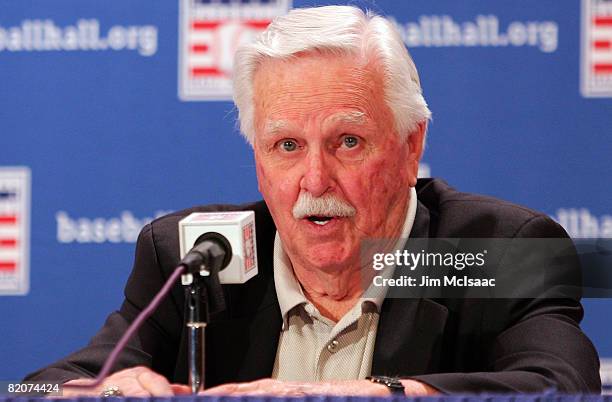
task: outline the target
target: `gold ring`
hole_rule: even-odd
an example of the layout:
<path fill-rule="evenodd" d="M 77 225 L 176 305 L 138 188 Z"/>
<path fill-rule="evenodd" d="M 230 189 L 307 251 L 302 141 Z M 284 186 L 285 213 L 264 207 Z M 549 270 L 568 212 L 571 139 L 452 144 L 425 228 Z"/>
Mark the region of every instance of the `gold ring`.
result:
<path fill-rule="evenodd" d="M 124 396 L 119 387 L 115 385 L 110 385 L 103 389 L 103 390 L 100 395 L 102 397 L 120 397 Z"/>

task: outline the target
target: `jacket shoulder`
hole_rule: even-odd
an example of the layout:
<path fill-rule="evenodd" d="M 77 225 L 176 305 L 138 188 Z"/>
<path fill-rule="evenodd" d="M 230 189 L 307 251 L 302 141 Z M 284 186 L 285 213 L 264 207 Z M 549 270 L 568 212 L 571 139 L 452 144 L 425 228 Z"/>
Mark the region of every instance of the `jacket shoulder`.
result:
<path fill-rule="evenodd" d="M 417 186 L 418 199 L 429 211 L 431 220 L 436 229 L 438 237 L 513 237 L 517 236 L 528 237 L 567 237 L 565 230 L 548 216 L 541 212 L 503 200 L 483 195 L 458 191 L 440 179 L 419 179 Z"/>

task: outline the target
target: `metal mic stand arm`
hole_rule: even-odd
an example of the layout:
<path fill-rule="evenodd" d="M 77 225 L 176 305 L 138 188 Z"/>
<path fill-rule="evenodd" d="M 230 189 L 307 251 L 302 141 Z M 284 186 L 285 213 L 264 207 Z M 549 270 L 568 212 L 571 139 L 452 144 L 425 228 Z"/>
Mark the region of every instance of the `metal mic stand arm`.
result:
<path fill-rule="evenodd" d="M 212 239 L 207 246 L 202 242 L 202 250 L 198 249 L 198 245 L 192 249 L 191 256 L 187 256 L 183 260 L 186 270 L 180 279 L 185 287 L 185 319 L 188 335 L 188 383 L 192 393 L 196 394 L 204 389 L 205 371 L 205 329 L 209 319 L 209 311 L 220 311 L 225 309 L 225 302 L 219 278 L 219 272 L 226 266 L 229 260 L 227 251 Z"/>
<path fill-rule="evenodd" d="M 203 278 L 197 275 L 192 275 L 192 279 L 191 283 L 185 286 L 185 318 L 188 336 L 188 385 L 190 386 L 192 394 L 196 394 L 204 389 L 205 351 L 205 330 L 208 319 L 207 311 L 202 315 L 201 306 L 202 300 L 202 294 L 206 295 L 206 290 L 203 282 Z M 190 274 L 183 275 L 183 285 L 188 278 L 184 278 Z M 208 303 L 204 303 L 204 311 L 207 310 Z"/>

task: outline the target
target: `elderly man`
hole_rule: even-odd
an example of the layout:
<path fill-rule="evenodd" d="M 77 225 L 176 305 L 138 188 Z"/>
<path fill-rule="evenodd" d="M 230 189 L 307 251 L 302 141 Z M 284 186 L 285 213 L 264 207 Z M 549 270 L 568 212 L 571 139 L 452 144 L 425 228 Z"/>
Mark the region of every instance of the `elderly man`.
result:
<path fill-rule="evenodd" d="M 30 376 L 32 380 L 82 381 L 95 375 L 115 342 L 160 287 L 179 260 L 177 222 L 193 211 L 255 210 L 261 274 L 244 285 L 225 285 L 228 309 L 213 317 L 207 333 L 207 394 L 265 394 L 284 395 L 325 394 L 387 395 L 394 391 L 414 395 L 444 392 L 537 392 L 553 388 L 568 392 L 599 392 L 597 353 L 578 325 L 583 313 L 580 304 L 569 299 L 515 300 L 384 299 L 384 295 L 364 298 L 361 280 L 360 246 L 364 240 L 375 238 L 430 237 L 565 237 L 563 230 L 542 214 L 494 199 L 457 192 L 438 180 L 416 180 L 430 113 L 422 94 L 416 69 L 392 23 L 382 17 L 367 15 L 355 7 L 323 7 L 294 10 L 274 21 L 255 43 L 244 46 L 237 52 L 235 70 L 235 101 L 240 113 L 241 129 L 254 150 L 259 187 L 265 201 L 237 206 L 198 207 L 166 216 L 145 227 L 139 237 L 134 269 L 125 289 L 126 300 L 85 349 Z M 186 349 L 182 290 L 178 284 L 168 299 L 138 333 L 103 386 L 84 392 L 96 394 L 113 385 L 125 395 L 145 396 L 186 392 Z"/>

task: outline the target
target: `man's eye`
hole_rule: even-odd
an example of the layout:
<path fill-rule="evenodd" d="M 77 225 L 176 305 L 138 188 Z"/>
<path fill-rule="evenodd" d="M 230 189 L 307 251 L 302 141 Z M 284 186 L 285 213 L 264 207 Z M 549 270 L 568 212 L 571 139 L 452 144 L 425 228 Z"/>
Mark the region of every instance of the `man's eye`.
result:
<path fill-rule="evenodd" d="M 296 150 L 297 148 L 297 143 L 293 140 L 282 140 L 279 145 L 282 150 L 287 152 L 291 152 Z"/>
<path fill-rule="evenodd" d="M 346 136 L 344 137 L 343 138 L 343 145 L 347 147 L 348 148 L 353 148 L 357 146 L 359 142 L 359 140 L 357 137 L 353 136 Z"/>

